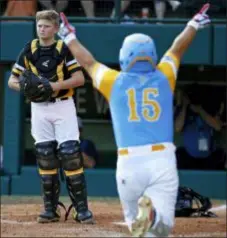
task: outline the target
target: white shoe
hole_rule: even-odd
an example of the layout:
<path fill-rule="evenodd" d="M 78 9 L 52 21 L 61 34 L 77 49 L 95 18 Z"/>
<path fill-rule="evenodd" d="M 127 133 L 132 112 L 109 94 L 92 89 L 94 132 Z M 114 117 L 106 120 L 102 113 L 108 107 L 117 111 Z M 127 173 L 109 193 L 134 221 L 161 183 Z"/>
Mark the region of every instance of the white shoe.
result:
<path fill-rule="evenodd" d="M 142 196 L 138 201 L 138 214 L 135 221 L 132 223 L 131 227 L 131 231 L 132 237 L 144 237 L 144 236 L 151 226 L 154 220 L 154 211 L 151 199 L 150 198 L 146 196 Z"/>

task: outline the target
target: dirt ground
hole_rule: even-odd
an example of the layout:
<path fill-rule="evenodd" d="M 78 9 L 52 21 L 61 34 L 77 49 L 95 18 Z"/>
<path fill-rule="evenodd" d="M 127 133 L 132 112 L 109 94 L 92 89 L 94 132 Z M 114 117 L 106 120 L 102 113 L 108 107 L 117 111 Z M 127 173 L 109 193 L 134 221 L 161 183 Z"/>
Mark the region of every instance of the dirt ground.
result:
<path fill-rule="evenodd" d="M 119 200 L 115 199 L 95 199 L 93 198 L 89 199 L 90 208 L 93 212 L 96 223 L 93 225 L 82 225 L 75 222 L 70 215 L 66 223 L 64 220 L 64 210 L 61 208 L 62 216 L 61 221 L 56 223 L 42 224 L 38 224 L 36 221 L 37 216 L 42 209 L 41 198 L 28 198 L 30 197 L 22 198 L 1 197 L 1 237 L 125 237 L 129 236 L 127 227 L 122 224 L 123 220 L 122 212 Z M 171 235 L 173 237 L 226 237 L 226 208 L 215 212 L 219 216 L 216 218 L 177 218 L 175 227 Z M 225 202 L 217 202 L 213 203 L 214 208 L 221 205 Z M 69 206 L 69 202 L 66 198 L 64 201 L 65 205 Z"/>

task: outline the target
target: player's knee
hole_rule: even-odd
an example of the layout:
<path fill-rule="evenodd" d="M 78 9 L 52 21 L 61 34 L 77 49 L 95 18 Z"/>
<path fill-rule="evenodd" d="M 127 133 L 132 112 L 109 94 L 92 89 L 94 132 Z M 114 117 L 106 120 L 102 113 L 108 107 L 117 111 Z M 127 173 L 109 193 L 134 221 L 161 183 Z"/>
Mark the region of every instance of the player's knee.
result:
<path fill-rule="evenodd" d="M 62 167 L 64 170 L 66 174 L 66 176 L 69 176 L 83 173 L 83 164 L 82 157 L 80 149 L 80 145 L 78 141 L 67 141 L 59 145 L 59 152 L 58 152 L 61 159 Z"/>
<path fill-rule="evenodd" d="M 43 171 L 56 170 L 56 174 L 59 167 L 59 161 L 56 155 L 56 149 L 57 143 L 54 141 L 49 141 L 47 142 L 37 143 L 35 147 L 36 147 L 36 152 L 37 162 L 40 170 L 40 174 L 42 174 Z M 44 173 L 45 175 L 45 172 Z"/>

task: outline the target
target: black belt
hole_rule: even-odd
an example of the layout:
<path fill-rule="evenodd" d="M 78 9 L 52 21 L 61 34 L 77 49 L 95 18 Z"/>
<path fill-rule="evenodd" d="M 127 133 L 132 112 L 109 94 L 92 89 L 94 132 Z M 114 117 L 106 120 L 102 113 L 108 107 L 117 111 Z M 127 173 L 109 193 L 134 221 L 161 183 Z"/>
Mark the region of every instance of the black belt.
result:
<path fill-rule="evenodd" d="M 62 101 L 67 100 L 70 98 L 68 97 L 65 97 L 61 98 L 52 98 L 48 101 L 51 102 L 55 103 L 57 101 Z"/>

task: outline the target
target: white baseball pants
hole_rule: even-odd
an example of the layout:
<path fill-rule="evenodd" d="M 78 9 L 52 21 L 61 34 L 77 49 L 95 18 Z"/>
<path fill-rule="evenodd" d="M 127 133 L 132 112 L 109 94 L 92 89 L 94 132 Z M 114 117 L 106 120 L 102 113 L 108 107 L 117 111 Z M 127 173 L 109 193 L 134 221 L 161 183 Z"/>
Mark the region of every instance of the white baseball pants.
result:
<path fill-rule="evenodd" d="M 178 189 L 178 177 L 176 165 L 175 150 L 175 146 L 171 143 L 162 143 L 166 148 L 162 151 L 151 152 L 151 145 L 132 147 L 128 148 L 128 155 L 118 156 L 117 169 L 117 175 L 116 173 L 118 191 L 124 214 L 125 220 L 130 230 L 132 222 L 136 218 L 138 210 L 137 204 L 138 200 L 142 195 L 146 195 L 151 198 L 156 214 L 155 222 L 150 231 L 145 235 L 148 237 L 159 237 L 168 236 L 171 231 L 171 229 L 174 225 L 175 207 Z"/>
<path fill-rule="evenodd" d="M 58 143 L 58 145 L 66 141 L 71 140 L 79 140 L 79 132 L 76 111 L 76 109 L 72 98 L 69 98 L 68 100 L 52 102 L 35 103 L 31 103 L 31 112 L 32 116 L 31 121 L 31 126 L 32 135 L 35 140 L 35 143 L 37 143 L 56 140 Z"/>

